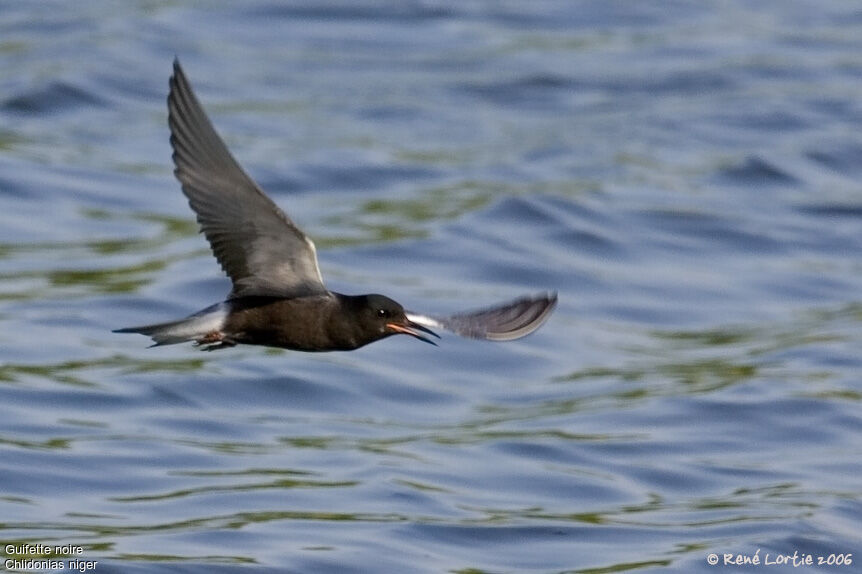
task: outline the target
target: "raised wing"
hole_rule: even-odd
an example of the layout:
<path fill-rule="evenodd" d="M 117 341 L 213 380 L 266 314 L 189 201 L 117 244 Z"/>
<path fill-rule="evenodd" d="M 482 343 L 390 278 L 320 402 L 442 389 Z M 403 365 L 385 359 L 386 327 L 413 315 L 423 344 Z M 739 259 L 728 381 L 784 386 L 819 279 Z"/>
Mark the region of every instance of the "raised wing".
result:
<path fill-rule="evenodd" d="M 557 300 L 556 292 L 530 297 L 523 297 L 507 303 L 481 310 L 461 313 L 445 317 L 421 315 L 411 312 L 406 313 L 408 319 L 413 322 L 431 328 L 442 328 L 465 337 L 498 341 L 507 341 L 524 337 L 539 328 L 548 318 L 556 306 Z"/>
<path fill-rule="evenodd" d="M 245 172 L 231 154 L 215 130 L 196 97 L 179 63 L 176 59 L 168 99 L 169 119 L 175 174 L 218 261 L 233 283 L 231 298 L 246 296 L 294 296 L 326 292 L 318 266 L 315 245 L 276 205 Z"/>

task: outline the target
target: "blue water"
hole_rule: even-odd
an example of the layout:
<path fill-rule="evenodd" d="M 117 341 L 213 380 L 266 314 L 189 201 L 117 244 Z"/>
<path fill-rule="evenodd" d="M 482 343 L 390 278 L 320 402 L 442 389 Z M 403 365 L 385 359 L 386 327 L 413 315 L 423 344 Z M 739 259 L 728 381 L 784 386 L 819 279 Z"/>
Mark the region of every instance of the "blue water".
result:
<path fill-rule="evenodd" d="M 78 545 L 96 572 L 217 572 L 221 571 L 534 573 L 648 571 L 728 572 L 730 565 L 709 566 L 709 554 L 852 556 L 852 566 L 747 566 L 751 572 L 859 572 L 862 548 L 862 8 L 844 1 L 564 2 L 255 2 L 7 2 L 0 5 L 0 543 L 6 544 Z M 443 338 L 439 349 L 399 336 L 351 353 L 313 355 L 248 347 L 204 354 L 189 346 L 148 349 L 145 337 L 111 334 L 113 328 L 181 317 L 222 299 L 229 289 L 172 176 L 165 101 L 173 56 L 178 55 L 205 106 L 245 168 L 315 240 L 329 287 L 347 293 L 384 292 L 414 311 L 443 312 L 474 308 L 526 293 L 556 288 L 561 305 L 543 329 L 523 340 L 503 344 Z M 19 560 L 40 556 L 12 549 Z"/>

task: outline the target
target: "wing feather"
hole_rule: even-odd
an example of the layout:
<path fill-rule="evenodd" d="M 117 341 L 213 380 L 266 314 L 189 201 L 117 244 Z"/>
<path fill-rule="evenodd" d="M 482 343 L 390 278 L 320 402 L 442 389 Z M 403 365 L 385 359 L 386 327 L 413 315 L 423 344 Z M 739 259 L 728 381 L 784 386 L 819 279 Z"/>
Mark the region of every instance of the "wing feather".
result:
<path fill-rule="evenodd" d="M 179 63 L 176 59 L 168 98 L 169 120 L 175 174 L 220 265 L 233 282 L 232 298 L 244 296 L 294 296 L 327 292 L 319 269 L 314 244 L 261 189 L 246 173 L 232 155 L 212 125 L 194 93 Z"/>
<path fill-rule="evenodd" d="M 485 309 L 460 313 L 448 316 L 430 316 L 407 312 L 408 319 L 421 325 L 431 328 L 443 328 L 464 337 L 497 341 L 507 341 L 524 337 L 539 328 L 548 318 L 557 304 L 557 293 L 547 293 L 541 295 L 526 297 Z"/>

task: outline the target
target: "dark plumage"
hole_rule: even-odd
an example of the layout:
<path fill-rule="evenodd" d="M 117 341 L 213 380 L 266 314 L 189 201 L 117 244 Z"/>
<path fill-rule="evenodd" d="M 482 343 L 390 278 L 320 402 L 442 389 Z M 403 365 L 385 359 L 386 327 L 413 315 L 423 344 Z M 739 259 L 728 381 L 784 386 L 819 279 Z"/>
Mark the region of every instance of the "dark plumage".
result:
<path fill-rule="evenodd" d="M 304 351 L 351 350 L 394 334 L 407 334 L 434 345 L 428 335 L 439 337 L 428 327 L 439 327 L 467 337 L 502 341 L 520 338 L 537 329 L 553 311 L 557 300 L 554 293 L 524 298 L 488 309 L 444 317 L 427 316 L 405 311 L 400 304 L 380 294 L 349 296 L 327 291 L 320 273 L 314 244 L 241 168 L 216 132 L 197 99 L 177 59 L 168 97 L 169 122 L 176 176 L 219 263 L 234 285 L 227 300 L 179 321 L 116 330 L 123 333 L 138 333 L 150 336 L 159 345 L 193 341 L 209 350 L 243 344 L 265 345 Z"/>

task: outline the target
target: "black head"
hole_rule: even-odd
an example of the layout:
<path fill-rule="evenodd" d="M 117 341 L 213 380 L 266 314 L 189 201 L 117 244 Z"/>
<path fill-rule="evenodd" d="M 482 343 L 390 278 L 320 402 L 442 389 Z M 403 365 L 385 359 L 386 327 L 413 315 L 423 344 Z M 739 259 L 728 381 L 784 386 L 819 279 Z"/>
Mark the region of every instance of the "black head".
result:
<path fill-rule="evenodd" d="M 406 317 L 404 308 L 397 302 L 385 296 L 377 294 L 361 296 L 358 311 L 362 324 L 366 326 L 380 338 L 395 334 L 406 334 L 428 343 L 437 345 L 433 341 L 420 333 L 425 333 L 440 338 L 437 334 L 425 327 L 411 321 Z"/>

